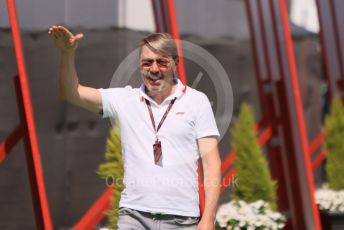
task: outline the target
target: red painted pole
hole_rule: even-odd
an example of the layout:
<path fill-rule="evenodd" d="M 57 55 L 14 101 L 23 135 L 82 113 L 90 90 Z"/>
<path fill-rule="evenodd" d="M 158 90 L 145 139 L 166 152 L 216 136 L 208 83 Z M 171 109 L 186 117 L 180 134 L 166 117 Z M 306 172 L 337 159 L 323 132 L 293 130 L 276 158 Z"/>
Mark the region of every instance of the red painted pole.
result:
<path fill-rule="evenodd" d="M 0 144 L 0 163 L 2 163 L 6 158 L 8 154 L 9 156 L 10 151 L 18 142 L 22 136 L 22 129 L 19 124 L 5 140 L 4 142 Z"/>
<path fill-rule="evenodd" d="M 105 191 L 86 213 L 73 228 L 73 230 L 90 230 L 95 228 L 95 227 L 104 217 L 111 205 L 111 195 L 113 192 L 115 188 L 111 187 L 110 187 L 105 190 Z"/>
<path fill-rule="evenodd" d="M 7 0 L 8 11 L 12 33 L 15 52 L 19 75 L 19 79 L 16 80 L 16 88 L 18 104 L 20 114 L 21 124 L 24 131 L 23 134 L 29 173 L 31 186 L 33 203 L 35 211 L 36 224 L 38 229 L 43 229 L 47 230 L 52 229 L 52 226 L 45 189 L 40 158 L 37 141 L 30 94 L 27 79 L 24 57 L 18 20 L 17 19 L 15 4 L 14 0 Z"/>
<path fill-rule="evenodd" d="M 329 55 L 328 51 L 327 50 L 327 44 L 325 36 L 323 29 L 325 25 L 324 19 L 323 21 L 322 18 L 324 15 L 323 16 L 321 9 L 320 10 L 321 4 L 320 6 L 321 2 L 324 3 L 322 0 L 316 0 L 317 4 L 317 10 L 319 22 L 320 29 L 319 32 L 319 38 L 321 46 L 322 62 L 323 67 L 325 76 L 328 83 L 328 88 L 330 99 L 334 94 L 334 93 L 336 90 L 336 85 L 334 80 L 330 78 L 330 70 L 331 66 L 329 65 L 327 56 Z"/>
<path fill-rule="evenodd" d="M 39 152 L 37 143 L 32 114 L 30 115 L 27 109 L 27 105 L 24 104 L 24 96 L 21 90 L 22 83 L 20 77 L 15 77 L 15 84 L 17 100 L 18 107 L 22 129 L 26 157 L 27 167 L 30 183 L 32 200 L 35 214 L 36 224 L 37 229 L 41 229 L 48 230 L 52 229 L 52 225 L 48 203 L 46 195 L 45 187 L 43 175 Z"/>
<path fill-rule="evenodd" d="M 179 76 L 181 80 L 184 84 L 187 84 L 187 81 L 185 69 L 183 57 L 181 43 L 180 45 L 180 40 L 178 24 L 176 13 L 175 9 L 174 0 L 167 0 L 167 2 L 169 17 L 171 29 L 171 33 L 173 38 L 177 40 L 177 44 L 179 59 L 178 70 Z"/>
<path fill-rule="evenodd" d="M 262 121 L 257 126 L 265 126 L 265 130 L 260 134 L 259 141 L 261 145 L 266 142 L 267 155 L 269 160 L 269 166 L 272 178 L 278 182 L 277 193 L 277 201 L 279 211 L 285 212 L 290 209 L 289 204 L 289 200 L 286 187 L 286 182 L 285 167 L 282 156 L 283 152 L 283 146 L 281 145 L 282 135 L 279 129 L 280 123 L 279 110 L 280 110 L 277 99 L 276 78 L 276 67 L 275 60 L 277 59 L 273 47 L 270 43 L 273 35 L 271 28 L 271 20 L 269 20 L 270 12 L 267 10 L 270 4 L 266 1 L 246 0 L 245 2 L 250 34 L 251 43 L 254 60 L 254 67 L 262 114 Z"/>
<path fill-rule="evenodd" d="M 342 1 L 336 1 L 332 0 L 330 1 L 316 0 L 320 27 L 319 35 L 321 47 L 322 60 L 324 68 L 324 72 L 329 88 L 329 98 L 333 97 L 338 89 L 342 95 L 341 95 L 344 100 L 344 55 L 343 57 L 344 44 L 340 36 L 342 31 L 341 23 L 339 20 L 338 13 L 343 6 L 339 3 Z"/>
<path fill-rule="evenodd" d="M 287 12 L 287 8 L 285 0 L 280 0 L 280 9 L 285 42 L 288 56 L 290 72 L 291 81 L 293 90 L 293 97 L 295 105 L 297 117 L 297 126 L 298 124 L 301 139 L 299 140 L 301 144 L 305 170 L 307 178 L 307 183 L 309 191 L 309 197 L 311 205 L 311 211 L 313 218 L 315 230 L 321 230 L 321 225 L 320 220 L 319 211 L 315 202 L 314 196 L 315 192 L 311 162 L 311 160 L 309 156 L 308 141 L 303 110 L 303 107 L 300 92 L 298 79 L 295 60 L 290 28 L 289 25 L 289 20 Z"/>
<path fill-rule="evenodd" d="M 157 20 L 158 16 L 158 7 L 156 3 L 155 4 L 155 0 L 151 0 L 151 2 L 153 13 L 153 17 L 155 20 L 154 19 L 155 27 L 155 31 L 158 32 L 159 32 L 161 27 L 161 23 L 160 20 Z"/>
<path fill-rule="evenodd" d="M 337 56 L 340 74 L 340 78 L 337 82 L 337 86 L 339 89 L 341 91 L 338 93 L 342 93 L 343 88 L 339 88 L 342 85 L 340 83 L 344 82 L 344 66 L 343 53 L 341 52 L 342 44 L 342 40 L 340 36 L 337 13 L 335 3 L 335 1 L 331 0 L 333 1 L 328 1 L 328 3 L 330 6 L 331 13 L 333 26 L 334 34 L 335 41 L 337 49 Z M 344 95 L 341 95 L 342 99 L 344 99 Z"/>

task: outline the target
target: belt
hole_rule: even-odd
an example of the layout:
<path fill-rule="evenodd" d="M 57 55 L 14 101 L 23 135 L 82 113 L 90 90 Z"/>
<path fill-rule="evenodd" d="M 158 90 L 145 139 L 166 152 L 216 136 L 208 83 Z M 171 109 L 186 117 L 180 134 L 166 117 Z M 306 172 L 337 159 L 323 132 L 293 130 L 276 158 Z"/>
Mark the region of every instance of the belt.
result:
<path fill-rule="evenodd" d="M 151 219 L 158 220 L 172 220 L 177 218 L 180 219 L 187 219 L 191 217 L 178 215 L 171 214 L 157 213 L 153 213 L 141 211 L 137 211 L 142 215 Z M 195 216 L 194 218 L 196 218 Z"/>

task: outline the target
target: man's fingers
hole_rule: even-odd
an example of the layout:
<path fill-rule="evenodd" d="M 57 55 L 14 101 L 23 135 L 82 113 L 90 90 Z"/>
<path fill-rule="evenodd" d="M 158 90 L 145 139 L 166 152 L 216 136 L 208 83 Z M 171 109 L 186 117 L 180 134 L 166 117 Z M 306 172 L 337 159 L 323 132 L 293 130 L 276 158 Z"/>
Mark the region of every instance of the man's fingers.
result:
<path fill-rule="evenodd" d="M 75 36 L 67 29 L 65 27 L 58 25 L 60 26 L 56 26 L 54 25 L 48 29 L 48 34 L 51 35 L 52 35 L 57 38 L 67 38 L 72 43 L 76 42 L 82 39 L 84 35 L 82 33 L 78 34 Z"/>
<path fill-rule="evenodd" d="M 48 32 L 49 35 L 53 35 L 54 31 L 54 28 L 53 27 L 49 27 Z"/>
<path fill-rule="evenodd" d="M 50 29 L 49 27 L 48 34 L 55 39 L 58 39 L 58 36 L 56 32 L 56 29 L 54 29 L 51 27 Z"/>
<path fill-rule="evenodd" d="M 56 34 L 58 38 L 63 38 L 64 37 L 62 33 L 58 28 L 55 33 Z"/>
<path fill-rule="evenodd" d="M 61 31 L 61 32 L 64 36 L 69 38 L 74 36 L 69 30 L 62 26 L 58 26 L 59 31 Z"/>
<path fill-rule="evenodd" d="M 60 50 L 68 51 L 68 52 L 76 49 L 77 45 L 77 42 L 81 40 L 82 39 L 84 35 L 82 33 L 78 34 L 75 36 L 66 28 L 62 26 L 58 25 L 53 25 L 55 26 L 51 26 L 48 30 L 48 35 L 50 35 L 53 39 L 58 48 L 62 49 Z"/>
<path fill-rule="evenodd" d="M 75 37 L 75 41 L 79 41 L 85 36 L 81 33 L 77 34 Z"/>
<path fill-rule="evenodd" d="M 65 38 L 69 35 L 66 35 L 64 31 L 62 29 L 58 28 L 57 31 L 58 35 L 62 38 Z"/>
<path fill-rule="evenodd" d="M 53 26 L 48 29 L 48 34 L 51 35 L 56 38 L 59 37 L 58 31 L 56 26 Z"/>
<path fill-rule="evenodd" d="M 74 36 L 67 30 L 62 26 L 58 26 L 54 25 L 54 26 L 49 27 L 48 32 L 48 34 L 53 34 L 55 33 L 59 35 L 64 36 L 67 34 L 69 35 L 72 36 Z M 68 34 L 67 31 L 68 31 L 70 33 Z"/>
<path fill-rule="evenodd" d="M 79 34 L 78 34 L 75 36 L 69 39 L 70 43 L 73 45 L 74 45 L 82 39 L 84 35 L 81 33 Z"/>

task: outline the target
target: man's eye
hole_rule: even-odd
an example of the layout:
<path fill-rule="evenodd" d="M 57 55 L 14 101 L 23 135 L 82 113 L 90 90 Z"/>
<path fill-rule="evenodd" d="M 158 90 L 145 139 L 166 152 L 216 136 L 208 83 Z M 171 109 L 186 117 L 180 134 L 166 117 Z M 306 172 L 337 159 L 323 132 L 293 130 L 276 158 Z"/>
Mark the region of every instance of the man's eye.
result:
<path fill-rule="evenodd" d="M 150 62 L 144 62 L 140 65 L 145 66 L 151 66 L 153 64 Z"/>
<path fill-rule="evenodd" d="M 161 66 L 167 66 L 168 65 L 168 61 L 164 61 L 162 60 L 163 61 L 158 61 L 157 64 Z"/>

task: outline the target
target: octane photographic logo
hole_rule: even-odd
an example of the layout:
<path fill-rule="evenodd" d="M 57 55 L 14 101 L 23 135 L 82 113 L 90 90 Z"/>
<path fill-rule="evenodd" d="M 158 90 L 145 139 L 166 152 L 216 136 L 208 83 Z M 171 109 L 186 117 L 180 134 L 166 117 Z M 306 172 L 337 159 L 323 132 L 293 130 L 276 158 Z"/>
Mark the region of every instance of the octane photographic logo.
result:
<path fill-rule="evenodd" d="M 181 46 L 183 54 L 182 59 L 190 61 L 200 69 L 193 82 L 188 82 L 188 86 L 197 90 L 197 88 L 203 80 L 204 81 L 211 82 L 216 93 L 216 97 L 211 102 L 216 121 L 220 134 L 219 143 L 227 131 L 232 118 L 233 106 L 233 93 L 231 84 L 228 76 L 224 68 L 216 58 L 205 49 L 193 43 L 187 41 L 179 40 L 175 42 Z M 142 83 L 139 70 L 139 48 L 137 48 L 128 55 L 120 64 L 113 75 L 110 85 L 110 88 L 115 87 L 124 87 L 128 85 L 135 85 L 135 88 Z M 113 126 L 114 124 L 114 119 L 110 119 Z"/>

